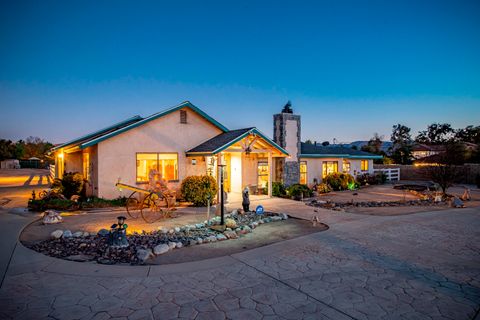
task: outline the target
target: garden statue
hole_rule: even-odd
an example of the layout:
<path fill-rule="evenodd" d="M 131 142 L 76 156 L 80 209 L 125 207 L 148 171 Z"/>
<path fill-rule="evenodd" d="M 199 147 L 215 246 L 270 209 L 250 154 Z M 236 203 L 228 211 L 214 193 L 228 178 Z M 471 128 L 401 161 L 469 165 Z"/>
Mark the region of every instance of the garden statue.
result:
<path fill-rule="evenodd" d="M 63 219 L 60 215 L 60 213 L 53 210 L 46 210 L 44 213 L 42 222 L 44 223 L 42 224 L 53 224 L 60 223 L 64 220 Z"/>
<path fill-rule="evenodd" d="M 460 199 L 463 201 L 469 201 L 471 200 L 470 189 L 465 187 L 464 193 L 463 194 Z"/>
<path fill-rule="evenodd" d="M 126 235 L 126 230 L 128 226 L 129 225 L 125 224 L 126 217 L 122 216 L 118 216 L 120 217 L 117 217 L 118 221 L 117 223 L 112 225 L 111 228 L 109 235 L 109 239 L 108 241 L 110 246 L 115 247 L 128 247 L 129 245 Z"/>
<path fill-rule="evenodd" d="M 247 187 L 243 190 L 242 195 L 242 206 L 245 213 L 249 212 L 250 211 L 249 208 L 250 203 L 249 196 L 249 191 Z"/>

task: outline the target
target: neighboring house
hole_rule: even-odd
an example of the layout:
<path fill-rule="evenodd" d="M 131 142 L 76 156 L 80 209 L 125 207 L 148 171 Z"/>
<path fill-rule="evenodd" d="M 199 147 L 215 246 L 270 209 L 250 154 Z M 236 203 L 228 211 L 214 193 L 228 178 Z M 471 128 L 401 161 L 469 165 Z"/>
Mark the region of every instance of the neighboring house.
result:
<path fill-rule="evenodd" d="M 282 113 L 274 115 L 274 141 L 287 150 L 291 157 L 282 159 L 278 159 L 276 166 L 277 170 L 275 179 L 278 181 L 283 181 L 287 186 L 296 183 L 306 184 L 310 186 L 316 181 L 321 182 L 325 176 L 331 173 L 340 172 L 348 173 L 355 176 L 366 173 L 370 174 L 374 174 L 373 159 L 381 159 L 382 156 L 369 153 L 338 145 L 330 146 L 323 146 L 316 144 L 309 144 L 301 142 L 301 116 L 293 114 L 290 103 L 283 108 Z"/>
<path fill-rule="evenodd" d="M 20 165 L 19 160 L 15 159 L 7 159 L 0 162 L 0 168 L 3 169 L 19 169 L 20 167 Z"/>
<path fill-rule="evenodd" d="M 146 188 L 150 171 L 155 170 L 161 173 L 164 179 L 168 180 L 171 188 L 179 190 L 181 182 L 186 176 L 208 174 L 216 177 L 219 163 L 225 164 L 225 188 L 227 192 L 241 192 L 244 187 L 248 186 L 255 190 L 271 192 L 272 175 L 275 158 L 283 158 L 289 156 L 285 150 L 254 127 L 237 130 L 229 130 L 190 102 L 184 102 L 177 106 L 144 118 L 136 116 L 111 126 L 60 145 L 53 148 L 56 165 L 55 176 L 60 179 L 65 172 L 81 172 L 88 181 L 87 193 L 98 197 L 113 198 L 123 195 L 114 185 L 117 181 Z"/>
<path fill-rule="evenodd" d="M 413 146 L 412 151 L 412 157 L 415 159 L 420 159 L 428 157 L 439 154 L 445 151 L 445 146 L 441 145 L 432 145 L 420 144 L 418 143 Z"/>

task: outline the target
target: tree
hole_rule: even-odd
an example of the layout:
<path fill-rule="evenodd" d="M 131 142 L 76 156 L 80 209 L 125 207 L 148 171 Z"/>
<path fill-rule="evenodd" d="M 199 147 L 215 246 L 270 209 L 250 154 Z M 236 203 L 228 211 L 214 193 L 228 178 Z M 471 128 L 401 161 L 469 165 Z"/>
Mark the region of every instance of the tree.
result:
<path fill-rule="evenodd" d="M 455 140 L 465 142 L 480 144 L 480 126 L 476 126 L 470 125 L 463 129 L 459 129 L 455 131 Z"/>
<path fill-rule="evenodd" d="M 445 152 L 436 155 L 437 162 L 433 164 L 424 167 L 424 174 L 434 182 L 439 184 L 444 194 L 445 194 L 447 190 L 453 183 L 460 173 L 460 166 L 465 162 L 465 151 L 462 143 L 455 142 L 451 142 L 447 143 Z"/>
<path fill-rule="evenodd" d="M 326 146 L 330 145 L 330 142 L 328 141 L 324 141 L 323 143 L 322 141 L 322 146 Z"/>
<path fill-rule="evenodd" d="M 408 164 L 411 162 L 412 154 L 412 147 L 413 143 L 410 132 L 411 130 L 410 128 L 401 124 L 398 124 L 393 126 L 391 137 L 391 141 L 393 144 L 391 148 L 391 158 L 397 163 L 404 164 Z"/>
<path fill-rule="evenodd" d="M 16 158 L 16 147 L 14 143 L 10 140 L 8 140 L 0 139 L 0 161 L 2 160 Z"/>
<path fill-rule="evenodd" d="M 421 143 L 429 144 L 433 145 L 444 144 L 451 140 L 454 136 L 455 131 L 450 124 L 444 123 L 443 124 L 437 123 L 433 123 L 427 127 L 427 130 L 421 131 L 419 133 L 415 139 L 416 142 Z"/>
<path fill-rule="evenodd" d="M 31 136 L 27 138 L 23 148 L 24 152 L 23 157 L 26 158 L 36 157 L 40 159 L 44 159 L 47 153 L 53 146 L 53 144 L 49 143 L 38 137 L 35 137 Z"/>
<path fill-rule="evenodd" d="M 367 152 L 379 155 L 386 156 L 385 152 L 382 150 L 383 142 L 383 136 L 381 136 L 377 133 L 374 133 L 374 136 L 369 140 L 367 144 L 361 147 L 361 150 Z M 375 159 L 374 162 L 375 163 L 379 164 L 383 164 L 383 159 Z"/>
<path fill-rule="evenodd" d="M 304 142 L 306 145 L 313 145 L 313 144 L 312 140 L 308 139 Z"/>

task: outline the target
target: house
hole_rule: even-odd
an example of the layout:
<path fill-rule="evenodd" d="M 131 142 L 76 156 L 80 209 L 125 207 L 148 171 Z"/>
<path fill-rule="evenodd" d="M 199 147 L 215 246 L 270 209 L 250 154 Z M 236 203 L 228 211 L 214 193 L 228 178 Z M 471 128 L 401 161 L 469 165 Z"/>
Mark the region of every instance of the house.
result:
<path fill-rule="evenodd" d="M 430 145 L 417 143 L 413 146 L 412 151 L 412 157 L 415 159 L 420 159 L 428 157 L 439 154 L 445 151 L 445 146 L 441 145 Z"/>
<path fill-rule="evenodd" d="M 171 188 L 179 190 L 182 179 L 191 175 L 209 174 L 216 177 L 219 163 L 224 164 L 225 180 L 224 185 L 226 191 L 240 193 L 244 187 L 248 186 L 260 192 L 271 194 L 272 175 L 274 163 L 274 159 L 287 157 L 289 153 L 257 129 L 253 127 L 231 131 L 190 102 L 184 102 L 176 106 L 145 118 L 136 116 L 100 130 L 57 146 L 52 149 L 55 155 L 55 176 L 60 179 L 65 172 L 81 172 L 88 182 L 87 194 L 105 198 L 114 198 L 125 195 L 114 186 L 119 179 L 126 184 L 146 187 L 150 171 L 155 169 L 168 181 Z"/>
<path fill-rule="evenodd" d="M 180 189 L 181 181 L 188 176 L 208 174 L 217 177 L 220 164 L 224 165 L 224 187 L 227 192 L 240 193 L 245 187 L 249 187 L 252 193 L 272 195 L 272 181 L 281 181 L 288 185 L 295 183 L 312 184 L 315 178 L 320 182 L 325 175 L 335 172 L 345 172 L 355 175 L 362 173 L 373 173 L 373 159 L 382 157 L 345 147 L 332 147 L 312 146 L 301 142 L 301 116 L 294 114 L 289 103 L 283 109 L 281 113 L 274 115 L 274 140 L 271 139 L 254 127 L 232 130 L 228 129 L 199 108 L 187 101 L 176 106 L 145 118 L 135 116 L 100 130 L 57 146 L 52 149 L 55 155 L 55 176 L 60 179 L 65 172 L 80 172 L 88 182 L 87 194 L 105 198 L 115 198 L 124 194 L 114 186 L 119 179 L 126 184 L 146 187 L 151 170 L 157 170 L 173 189 Z"/>
<path fill-rule="evenodd" d="M 300 115 L 295 115 L 289 103 L 281 111 L 281 113 L 274 115 L 274 141 L 276 142 L 289 153 L 290 157 L 277 159 L 275 181 L 283 181 L 287 186 L 296 183 L 306 184 L 310 186 L 314 184 L 314 180 L 320 183 L 327 174 L 338 172 L 348 173 L 354 176 L 367 173 L 374 174 L 373 160 L 383 158 L 381 156 L 343 146 L 335 145 L 322 146 L 317 144 L 301 142 L 301 119 Z"/>

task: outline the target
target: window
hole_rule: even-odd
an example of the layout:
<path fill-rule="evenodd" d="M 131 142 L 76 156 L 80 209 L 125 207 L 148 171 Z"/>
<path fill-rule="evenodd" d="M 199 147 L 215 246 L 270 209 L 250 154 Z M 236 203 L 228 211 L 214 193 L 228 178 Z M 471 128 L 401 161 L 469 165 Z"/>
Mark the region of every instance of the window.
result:
<path fill-rule="evenodd" d="M 343 172 L 346 173 L 350 173 L 351 166 L 349 161 L 343 160 Z"/>
<path fill-rule="evenodd" d="M 368 169 L 368 160 L 361 160 L 361 171 L 368 171 L 369 167 Z"/>
<path fill-rule="evenodd" d="M 141 183 L 149 181 L 149 175 L 152 170 L 158 171 L 161 175 L 163 179 L 167 180 L 178 180 L 178 153 L 137 153 L 136 157 L 137 175 L 137 182 Z"/>
<path fill-rule="evenodd" d="M 180 123 L 182 124 L 186 124 L 187 122 L 187 111 L 185 110 L 180 110 Z"/>
<path fill-rule="evenodd" d="M 323 162 L 323 178 L 332 173 L 334 173 L 338 172 L 338 162 L 336 161 L 327 161 Z"/>
<path fill-rule="evenodd" d="M 305 161 L 301 161 L 300 164 L 300 179 L 299 183 L 302 184 L 307 184 L 307 162 Z"/>
<path fill-rule="evenodd" d="M 90 181 L 90 168 L 89 153 L 83 153 L 83 176 L 85 180 Z"/>
<path fill-rule="evenodd" d="M 259 161 L 257 166 L 258 180 L 258 188 L 263 189 L 268 187 L 268 182 L 269 172 L 268 163 L 266 162 L 261 162 Z"/>

